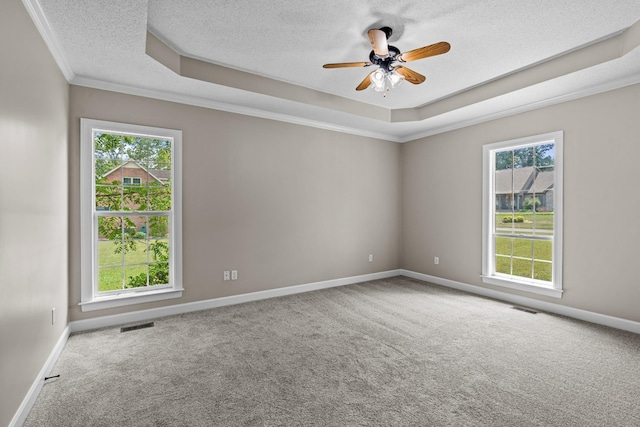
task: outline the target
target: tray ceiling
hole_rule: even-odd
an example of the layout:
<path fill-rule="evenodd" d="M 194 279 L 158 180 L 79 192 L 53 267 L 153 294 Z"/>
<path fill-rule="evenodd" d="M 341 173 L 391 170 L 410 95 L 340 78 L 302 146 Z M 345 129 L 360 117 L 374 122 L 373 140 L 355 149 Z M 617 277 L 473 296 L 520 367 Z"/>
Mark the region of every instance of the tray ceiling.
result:
<path fill-rule="evenodd" d="M 257 1 L 161 0 L 138 1 L 122 0 L 79 2 L 75 0 L 23 0 L 70 83 L 142 95 L 401 142 L 551 104 L 640 82 L 640 3 L 636 0 L 594 0 L 546 1 L 489 0 L 480 2 L 461 0 L 439 0 L 420 2 L 402 0 L 372 1 Z M 389 43 L 404 51 L 442 41 L 451 43 L 450 53 L 405 64 L 428 78 L 421 86 L 404 82 L 385 96 L 370 89 L 356 93 L 355 87 L 373 68 L 323 69 L 324 63 L 367 61 L 371 48 L 366 35 L 368 28 L 393 27 Z"/>

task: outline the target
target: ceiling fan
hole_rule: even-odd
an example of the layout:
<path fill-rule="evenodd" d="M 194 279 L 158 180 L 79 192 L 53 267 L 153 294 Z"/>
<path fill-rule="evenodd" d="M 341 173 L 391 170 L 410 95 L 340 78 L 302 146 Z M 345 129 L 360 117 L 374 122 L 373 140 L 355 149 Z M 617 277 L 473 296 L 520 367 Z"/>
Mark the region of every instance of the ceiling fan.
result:
<path fill-rule="evenodd" d="M 392 33 L 392 29 L 388 27 L 381 28 L 368 30 L 368 35 L 372 48 L 367 62 L 330 63 L 322 66 L 326 68 L 367 67 L 371 65 L 376 65 L 380 67 L 368 74 L 355 90 L 360 91 L 372 87 L 386 96 L 386 92 L 400 84 L 402 80 L 406 80 L 413 84 L 420 84 L 424 82 L 426 77 L 402 65 L 404 63 L 446 53 L 450 50 L 450 44 L 446 42 L 441 42 L 426 46 L 403 53 L 397 48 L 388 44 L 388 40 Z"/>

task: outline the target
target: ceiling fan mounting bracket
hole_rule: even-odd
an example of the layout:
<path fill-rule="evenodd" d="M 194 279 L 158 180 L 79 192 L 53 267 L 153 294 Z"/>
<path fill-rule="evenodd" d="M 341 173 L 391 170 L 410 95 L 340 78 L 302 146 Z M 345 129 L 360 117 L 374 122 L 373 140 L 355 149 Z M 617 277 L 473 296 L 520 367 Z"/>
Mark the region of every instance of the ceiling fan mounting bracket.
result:
<path fill-rule="evenodd" d="M 383 31 L 386 35 L 387 40 L 390 38 L 393 32 L 392 28 L 385 26 L 383 28 L 382 26 L 379 30 Z"/>

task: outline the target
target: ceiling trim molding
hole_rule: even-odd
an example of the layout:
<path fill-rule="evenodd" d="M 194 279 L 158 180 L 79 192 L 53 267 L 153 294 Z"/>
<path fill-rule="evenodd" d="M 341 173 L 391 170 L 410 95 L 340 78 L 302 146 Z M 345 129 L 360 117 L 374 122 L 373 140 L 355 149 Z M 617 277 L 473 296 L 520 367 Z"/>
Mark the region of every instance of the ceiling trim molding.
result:
<path fill-rule="evenodd" d="M 627 28 L 566 52 L 557 55 L 504 75 L 419 107 L 406 109 L 396 109 L 391 112 L 391 122 L 411 121 L 422 120 L 450 112 L 471 105 L 545 82 L 604 63 L 621 58 L 636 48 L 640 45 L 640 20 Z"/>
<path fill-rule="evenodd" d="M 69 65 L 66 59 L 62 49 L 38 1 L 39 0 L 22 0 L 22 2 L 49 50 L 54 59 L 65 78 L 69 83 L 76 77 L 72 69 Z"/>
<path fill-rule="evenodd" d="M 150 57 L 180 76 L 278 98 L 357 115 L 367 118 L 386 122 L 390 121 L 390 110 L 385 108 L 316 90 L 243 71 L 230 68 L 217 64 L 181 55 L 162 40 L 147 30 L 145 52 Z"/>
<path fill-rule="evenodd" d="M 431 136 L 499 119 L 571 101 L 637 84 L 640 84 L 640 75 L 632 75 L 615 80 L 596 86 L 556 97 L 543 100 L 516 107 L 510 108 L 483 116 L 468 120 L 455 122 L 454 124 L 432 128 L 426 131 L 405 136 L 400 139 L 399 143 L 404 143 Z"/>
<path fill-rule="evenodd" d="M 345 126 L 304 118 L 221 102 L 193 96 L 123 85 L 80 76 L 75 78 L 69 83 L 78 86 L 108 91 L 154 99 L 227 112 L 310 127 L 376 139 L 399 143 L 402 139 L 397 136 Z"/>
<path fill-rule="evenodd" d="M 329 108 L 371 119 L 380 120 L 387 123 L 418 122 L 526 88 L 604 63 L 618 59 L 640 46 L 640 20 L 629 27 L 571 50 L 546 59 L 449 96 L 419 107 L 391 110 L 309 89 L 242 71 L 235 70 L 208 62 L 183 56 L 158 37 L 147 31 L 146 54 L 181 76 L 240 89 L 325 108 Z"/>

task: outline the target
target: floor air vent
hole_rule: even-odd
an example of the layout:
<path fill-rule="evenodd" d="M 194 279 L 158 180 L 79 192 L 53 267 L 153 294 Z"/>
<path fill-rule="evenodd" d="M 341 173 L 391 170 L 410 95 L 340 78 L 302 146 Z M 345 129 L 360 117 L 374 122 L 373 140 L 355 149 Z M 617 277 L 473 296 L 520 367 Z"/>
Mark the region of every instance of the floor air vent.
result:
<path fill-rule="evenodd" d="M 140 329 L 152 327 L 154 326 L 154 322 L 147 322 L 149 323 L 140 324 L 132 326 L 124 327 L 121 328 L 121 333 Z"/>
<path fill-rule="evenodd" d="M 521 307 L 513 306 L 512 308 L 516 310 L 517 310 L 528 313 L 533 314 L 537 314 L 538 312 L 532 309 Z"/>

